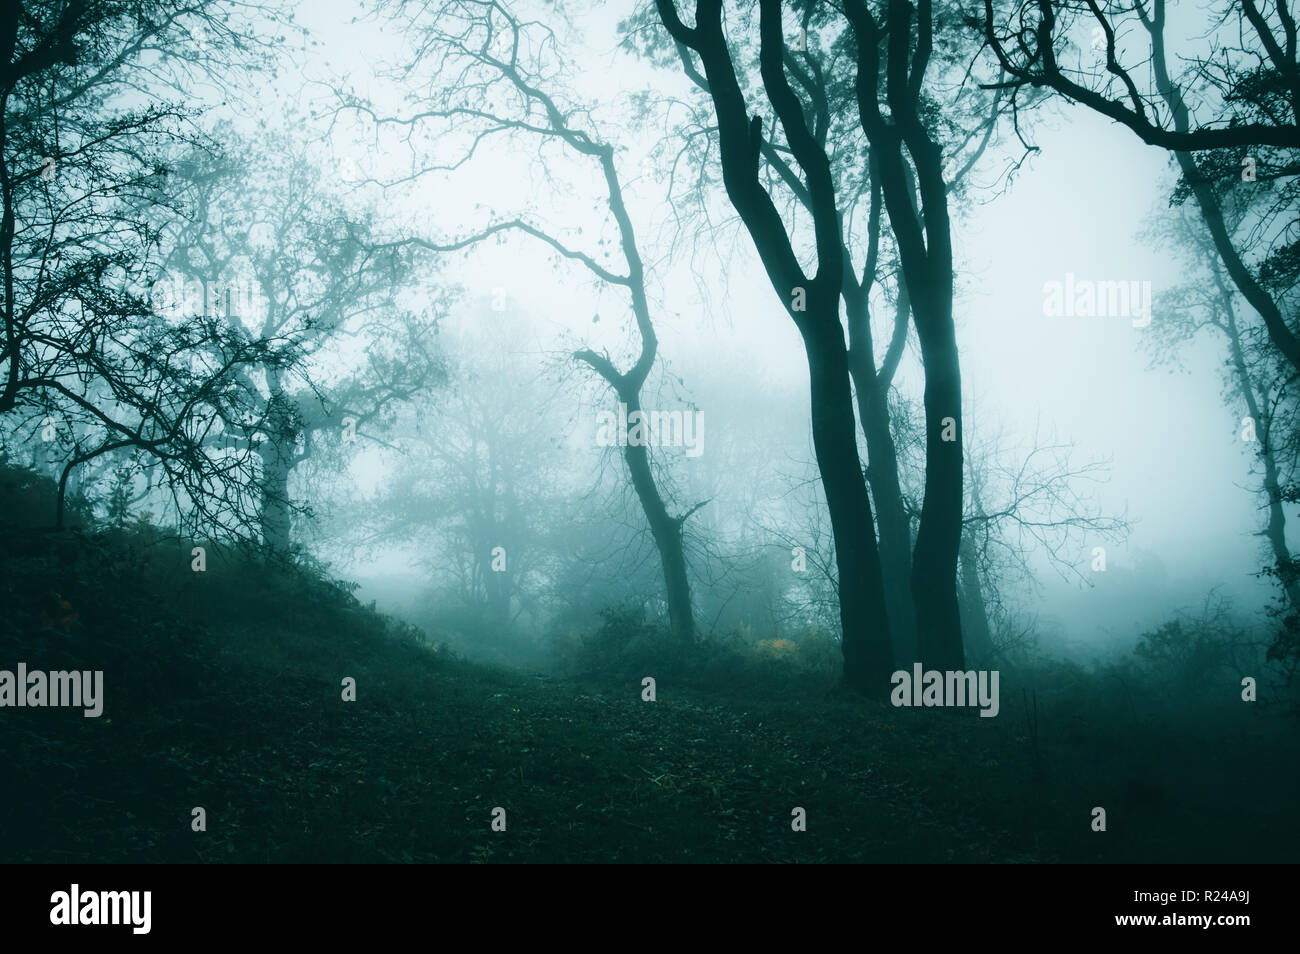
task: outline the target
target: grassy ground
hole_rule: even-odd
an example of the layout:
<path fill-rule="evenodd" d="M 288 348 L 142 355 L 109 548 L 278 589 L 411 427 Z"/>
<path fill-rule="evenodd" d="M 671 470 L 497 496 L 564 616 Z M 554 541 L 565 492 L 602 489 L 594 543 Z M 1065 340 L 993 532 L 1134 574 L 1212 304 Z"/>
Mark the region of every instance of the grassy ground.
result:
<path fill-rule="evenodd" d="M 642 702 L 640 680 L 575 681 L 475 666 L 434 650 L 336 590 L 240 571 L 201 579 L 161 575 L 142 564 L 93 567 L 65 550 L 0 563 L 0 586 L 10 597 L 0 621 L 0 667 L 104 669 L 106 711 L 96 720 L 69 709 L 0 709 L 0 861 L 357 862 L 1276 861 L 1297 861 L 1296 758 L 1289 727 L 1263 719 L 1091 724 L 1076 701 L 1043 702 L 1038 763 L 1013 679 L 1003 684 L 1002 714 L 992 720 L 940 710 L 898 709 L 833 693 L 763 694 L 686 684 L 660 675 L 656 703 Z M 1106 807 L 1108 831 L 1090 830 L 1092 807 Z M 206 808 L 207 831 L 190 830 L 194 806 Z M 506 808 L 506 832 L 492 831 L 492 808 Z M 807 831 L 791 830 L 793 808 L 806 809 Z M 357 700 L 343 702 L 341 681 L 356 679 Z"/>

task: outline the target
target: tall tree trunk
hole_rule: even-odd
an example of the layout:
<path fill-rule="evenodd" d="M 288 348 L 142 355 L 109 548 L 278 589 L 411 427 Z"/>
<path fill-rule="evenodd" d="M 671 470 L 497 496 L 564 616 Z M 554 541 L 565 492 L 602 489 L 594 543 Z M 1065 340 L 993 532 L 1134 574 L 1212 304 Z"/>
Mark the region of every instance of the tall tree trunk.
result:
<path fill-rule="evenodd" d="M 1241 344 L 1240 332 L 1236 320 L 1232 297 L 1215 262 L 1211 258 L 1210 267 L 1215 280 L 1224 317 L 1223 327 L 1229 342 L 1231 363 L 1249 415 L 1259 428 L 1257 436 L 1260 457 L 1264 467 L 1263 486 L 1268 502 L 1268 518 L 1263 534 L 1279 567 L 1285 569 L 1291 567 L 1293 558 L 1286 540 L 1286 518 L 1282 500 L 1282 488 L 1279 470 L 1271 439 L 1271 427 L 1262 418 L 1260 405 Z M 1300 582 L 1293 573 L 1283 572 L 1279 578 L 1291 610 L 1300 613 Z"/>
<path fill-rule="evenodd" d="M 848 354 L 839 322 L 812 316 L 812 320 L 801 325 L 810 372 L 812 429 L 815 452 L 832 525 L 837 565 L 845 682 L 870 695 L 887 695 L 894 663 L 887 600 L 880 555 L 877 549 L 872 509 L 857 450 L 856 425 L 848 373 Z M 838 312 L 838 299 L 823 306 Z"/>
<path fill-rule="evenodd" d="M 624 454 L 633 486 L 647 520 L 660 557 L 665 583 L 665 592 L 672 632 L 680 644 L 694 642 L 695 631 L 689 582 L 683 544 L 683 518 L 673 517 L 669 512 L 659 491 L 651 469 L 647 447 L 643 444 L 633 445 L 629 439 Z M 638 393 L 624 393 L 619 397 L 627 407 L 629 421 L 641 409 Z M 629 423 L 628 435 L 633 428 Z"/>
<path fill-rule="evenodd" d="M 890 427 L 886 382 L 876 373 L 866 302 L 860 295 L 845 295 L 850 339 L 849 360 L 854 382 L 860 420 L 868 455 L 867 477 L 874 501 L 879 535 L 879 553 L 896 665 L 909 664 L 918 658 L 917 633 L 910 585 L 912 541 L 898 474 L 897 450 Z M 900 290 L 900 321 L 906 322 L 906 292 Z"/>
<path fill-rule="evenodd" d="M 876 23 L 862 0 L 848 0 L 845 9 L 854 29 L 857 46 L 856 96 L 861 125 L 869 140 L 911 302 L 925 373 L 926 469 L 921 521 L 912 557 L 911 586 L 915 608 L 920 662 L 932 669 L 949 670 L 965 668 L 956 585 L 958 551 L 962 525 L 963 479 L 960 370 L 953 317 L 953 261 L 950 222 L 939 147 L 925 126 L 919 104 L 923 78 L 932 50 L 925 38 L 931 36 L 930 6 L 921 5 L 921 23 L 913 22 L 917 11 L 905 0 L 890 0 L 887 31 Z M 888 121 L 881 111 L 880 43 L 887 40 L 886 95 L 891 112 Z M 919 211 L 915 205 L 903 146 L 914 167 L 921 200 Z"/>
<path fill-rule="evenodd" d="M 959 611 L 956 594 L 956 566 L 962 523 L 962 497 L 963 477 L 960 378 L 951 306 L 951 285 L 929 290 L 938 301 L 917 302 L 916 319 L 925 367 L 926 463 L 925 489 L 920 524 L 913 555 L 912 590 L 915 602 L 920 657 L 929 667 L 942 670 L 964 669 Z"/>
<path fill-rule="evenodd" d="M 760 0 L 760 71 L 764 93 L 804 177 L 814 229 L 818 270 L 810 277 L 801 265 L 783 219 L 759 175 L 764 137 L 762 112 L 750 114 L 725 35 L 721 0 L 696 0 L 696 27 L 686 28 L 670 0 L 656 0 L 660 18 L 680 48 L 695 50 L 704 68 L 704 82 L 716 111 L 723 183 L 729 199 L 745 225 L 773 287 L 803 338 L 809 369 L 813 444 L 828 507 L 836 551 L 845 683 L 854 689 L 883 698 L 889 694 L 893 650 L 873 513 L 859 455 L 847 349 L 839 313 L 845 267 L 841 223 L 830 160 L 785 73 L 781 0 Z"/>
<path fill-rule="evenodd" d="M 964 534 L 959 548 L 959 563 L 961 576 L 960 597 L 960 610 L 962 614 L 962 631 L 965 642 L 965 655 L 968 664 L 987 665 L 992 658 L 994 650 L 986 603 L 982 588 L 975 549 L 968 536 Z"/>
<path fill-rule="evenodd" d="M 627 373 L 619 372 L 607 356 L 585 350 L 575 353 L 575 357 L 589 365 L 606 380 L 627 409 L 628 421 L 624 454 L 631 480 L 659 552 L 672 631 L 679 647 L 689 646 L 695 640 L 695 624 L 683 540 L 684 523 L 698 506 L 677 517 L 670 513 L 654 478 L 648 448 L 643 444 L 633 445 L 630 439 L 633 413 L 641 410 L 640 393 L 656 359 L 658 342 L 650 314 L 643 264 L 636 242 L 634 228 L 626 207 L 614 160 L 614 149 L 607 144 L 595 144 L 583 138 L 570 140 L 578 151 L 598 158 L 606 184 L 609 208 L 619 228 L 621 244 L 628 269 L 627 277 L 608 276 L 627 287 L 642 349 L 635 364 Z"/>

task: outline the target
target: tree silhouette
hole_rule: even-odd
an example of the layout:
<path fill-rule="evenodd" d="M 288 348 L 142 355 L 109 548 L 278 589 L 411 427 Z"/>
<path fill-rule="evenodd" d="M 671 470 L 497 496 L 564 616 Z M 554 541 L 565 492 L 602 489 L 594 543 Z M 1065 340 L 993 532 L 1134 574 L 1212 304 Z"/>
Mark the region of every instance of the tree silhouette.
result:
<path fill-rule="evenodd" d="M 378 122 L 416 127 L 441 122 L 470 133 L 472 143 L 455 166 L 467 161 L 482 142 L 493 136 L 522 135 L 559 148 L 598 168 L 605 208 L 615 227 L 624 271 L 604 263 L 604 255 L 585 252 L 559 233 L 518 218 L 491 223 L 460 239 L 419 241 L 422 247 L 441 252 L 458 251 L 507 233 L 523 233 L 542 242 L 560 256 L 579 263 L 600 282 L 625 292 L 637 332 L 638 351 L 625 371 L 608 354 L 581 347 L 572 356 L 598 373 L 627 412 L 623 454 L 629 477 L 659 553 L 672 631 L 680 645 L 690 644 L 696 637 L 683 535 L 686 522 L 705 502 L 674 514 L 660 484 L 639 419 L 644 412 L 642 393 L 659 351 L 646 285 L 646 267 L 615 159 L 616 145 L 606 140 L 583 107 L 562 105 L 555 75 L 564 72 L 555 37 L 543 23 L 521 21 L 505 4 L 452 1 L 428 9 L 419 4 L 412 23 L 426 38 L 405 74 L 424 67 L 452 93 L 449 103 L 420 106 L 411 117 L 375 117 Z M 372 109 L 358 99 L 345 99 L 346 106 L 375 116 Z M 494 106 L 504 101 L 515 111 Z"/>

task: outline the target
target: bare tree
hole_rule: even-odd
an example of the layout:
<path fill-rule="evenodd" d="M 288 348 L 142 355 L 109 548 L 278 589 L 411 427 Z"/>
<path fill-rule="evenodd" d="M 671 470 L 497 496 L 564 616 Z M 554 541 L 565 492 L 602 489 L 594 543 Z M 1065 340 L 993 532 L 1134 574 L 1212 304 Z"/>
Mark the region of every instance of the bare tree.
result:
<path fill-rule="evenodd" d="M 912 534 L 901 493 L 897 451 L 892 438 L 889 393 L 907 341 L 911 320 L 911 297 L 899 263 L 899 245 L 882 225 L 886 222 L 877 153 L 859 121 L 855 53 L 849 24 L 836 6 L 817 2 L 792 4 L 798 29 L 785 51 L 784 65 L 815 137 L 827 153 L 843 219 L 843 289 L 850 369 L 861 427 L 867 446 L 867 476 L 877 517 L 882 571 L 896 659 L 917 659 L 917 642 L 912 593 Z M 945 10 L 923 108 L 943 148 L 945 189 L 956 198 L 966 193 L 970 175 L 992 141 L 1003 114 L 1014 107 L 1001 90 L 986 91 L 971 81 L 969 58 L 973 42 L 957 18 Z M 777 127 L 760 139 L 760 176 L 791 226 L 793 240 L 800 224 L 799 211 L 813 212 L 811 196 Z M 683 144 L 673 160 L 673 179 L 681 163 L 697 163 L 702 171 L 687 181 L 686 197 L 698 208 L 707 208 L 709 149 L 718 131 L 700 111 L 688 108 L 688 120 L 681 123 Z M 685 46 L 672 40 L 666 46 L 640 16 L 625 23 L 625 43 L 659 65 L 679 65 L 698 89 L 708 94 L 708 83 Z M 747 36 L 754 13 L 740 8 L 726 13 L 733 38 Z M 913 167 L 904 162 L 912 218 L 920 216 L 920 199 Z M 734 42 L 736 61 L 750 54 L 750 69 L 761 73 L 758 53 Z M 872 315 L 885 312 L 881 354 L 877 354 Z M 718 224 L 706 215 L 695 226 L 717 238 Z M 663 113 L 680 112 L 678 101 L 672 100 Z M 890 296 L 875 294 L 893 284 Z"/>
<path fill-rule="evenodd" d="M 657 0 L 658 14 L 678 47 L 698 57 L 716 115 L 723 181 L 728 197 L 747 228 L 774 289 L 803 338 L 810 374 L 813 440 L 834 534 L 841 604 L 842 640 L 846 683 L 861 691 L 880 696 L 888 692 L 893 659 L 887 604 L 871 505 L 858 454 L 847 346 L 838 314 L 844 271 L 841 224 L 831 165 L 815 119 L 811 125 L 787 73 L 780 0 L 764 0 L 759 7 L 759 69 L 766 102 L 775 112 L 785 140 L 805 182 L 812 210 L 817 268 L 810 276 L 801 264 L 783 217 L 760 177 L 764 125 L 762 115 L 751 116 L 724 26 L 722 0 L 700 0 L 695 7 L 695 27 L 686 27 L 670 0 Z"/>
<path fill-rule="evenodd" d="M 379 117 L 360 100 L 346 100 L 346 107 L 365 112 L 379 123 L 404 125 L 414 132 L 447 124 L 470 133 L 471 145 L 454 166 L 467 162 L 481 143 L 494 137 L 522 136 L 535 138 L 543 147 L 554 146 L 598 169 L 605 207 L 615 227 L 623 271 L 570 243 L 564 235 L 520 218 L 494 222 L 461 239 L 420 241 L 422 247 L 441 252 L 461 250 L 505 233 L 521 233 L 541 241 L 560 256 L 583 266 L 599 282 L 625 292 L 637 332 L 638 351 L 625 371 L 607 354 L 582 347 L 572 356 L 599 374 L 626 410 L 624 460 L 659 553 L 672 631 L 682 645 L 695 640 L 695 624 L 683 538 L 685 522 L 707 501 L 673 514 L 656 474 L 644 433 L 642 391 L 656 361 L 658 346 L 646 285 L 646 268 L 615 160 L 616 146 L 603 135 L 585 108 L 563 103 L 555 76 L 564 70 L 555 37 L 544 24 L 519 19 L 505 3 L 453 0 L 435 5 L 392 3 L 394 15 L 406 13 L 409 25 L 423 37 L 412 60 L 402 72 L 408 77 L 420 71 L 445 103 L 423 105 L 409 117 Z M 424 166 L 424 172 L 446 167 L 435 162 Z"/>
<path fill-rule="evenodd" d="M 264 359 L 272 344 L 200 319 L 159 323 L 151 309 L 146 287 L 159 262 L 164 224 L 185 213 L 172 176 L 179 155 L 213 146 L 190 122 L 191 111 L 168 103 L 205 82 L 227 88 L 265 66 L 266 48 L 239 3 L 156 0 L 134 5 L 78 0 L 6 4 L 0 20 L 0 271 L 3 277 L 0 413 L 53 429 L 66 458 L 61 461 L 58 524 L 69 484 L 82 465 L 122 452 L 144 452 L 165 475 L 172 495 L 218 530 L 238 531 L 245 525 L 247 460 L 205 453 L 204 443 L 213 426 L 248 414 L 235 386 L 240 368 Z M 277 24 L 279 13 L 270 6 L 260 14 Z"/>
<path fill-rule="evenodd" d="M 1184 214 L 1163 217 L 1150 231 L 1160 240 L 1173 247 L 1192 278 L 1168 290 L 1160 297 L 1165 317 L 1151 339 L 1153 361 L 1175 362 L 1180 349 L 1205 331 L 1220 336 L 1225 348 L 1225 400 L 1230 406 L 1244 408 L 1246 415 L 1239 423 L 1247 447 L 1254 452 L 1258 463 L 1259 488 L 1266 514 L 1261 532 L 1268 546 L 1271 562 L 1282 571 L 1278 579 L 1291 613 L 1300 612 L 1300 581 L 1286 571 L 1296 563 L 1287 539 L 1285 503 L 1295 477 L 1296 449 L 1297 373 L 1262 339 L 1262 329 L 1239 315 L 1239 301 L 1204 224 Z"/>
<path fill-rule="evenodd" d="M 996 18 L 991 0 L 985 0 L 984 27 L 987 41 L 1007 75 L 1012 95 L 1025 86 L 1048 88 L 1132 129 L 1143 141 L 1172 151 L 1227 273 L 1243 297 L 1260 314 L 1273 344 L 1292 366 L 1300 371 L 1300 337 L 1296 335 L 1294 306 L 1270 289 L 1265 275 L 1270 265 L 1294 261 L 1296 245 L 1292 217 L 1300 162 L 1300 66 L 1297 61 L 1297 24 L 1285 0 L 1279 0 L 1270 12 L 1254 0 L 1226 5 L 1213 25 L 1214 51 L 1211 55 L 1182 57 L 1182 75 L 1172 75 L 1166 41 L 1168 20 L 1165 0 L 1102 3 L 1038 1 L 1019 5 L 1010 18 Z M 1242 236 L 1229 227 L 1223 206 L 1226 187 L 1259 177 L 1290 182 L 1272 217 L 1242 223 L 1250 234 L 1273 233 L 1260 258 L 1252 263 L 1241 251 Z M 1079 25 L 1096 31 L 1104 57 L 1066 59 L 1069 30 Z M 1150 41 L 1136 60 L 1119 40 L 1136 23 Z"/>
<path fill-rule="evenodd" d="M 426 274 L 421 296 L 426 306 L 417 311 L 403 304 L 402 295 L 415 287 L 419 249 L 376 234 L 373 212 L 351 209 L 325 185 L 328 177 L 303 147 L 281 138 L 264 145 L 257 177 L 235 157 L 253 152 L 227 132 L 224 138 L 232 143 L 217 161 L 197 155 L 191 163 L 193 213 L 176 236 L 155 293 L 168 292 L 164 307 L 184 313 L 196 309 L 225 323 L 232 335 L 279 341 L 295 355 L 292 361 L 273 355 L 263 364 L 241 368 L 239 376 L 246 402 L 257 410 L 247 421 L 233 422 L 217 438 L 223 447 L 250 449 L 259 459 L 260 526 L 264 545 L 281 555 L 290 553 L 293 503 L 289 489 L 292 475 L 322 441 L 364 440 L 385 409 L 437 383 L 441 377 L 431 332 L 446 304 L 446 294 Z"/>
<path fill-rule="evenodd" d="M 1037 430 L 1025 446 L 1012 444 L 1002 432 L 969 443 L 967 492 L 959 557 L 960 589 L 967 652 L 972 659 L 987 662 L 1003 650 L 1017 635 L 1010 631 L 1011 609 L 1008 594 L 1012 587 L 1038 587 L 1043 564 L 1064 579 L 1088 582 L 1081 568 L 1092 547 L 1122 541 L 1129 532 L 1128 518 L 1105 513 L 1088 491 L 1091 486 L 1106 482 L 1109 462 L 1102 460 L 1077 461 L 1074 445 L 1041 436 Z"/>
<path fill-rule="evenodd" d="M 48 378 L 64 374 L 90 342 L 103 343 L 115 317 L 132 318 L 136 301 L 125 293 L 145 273 L 158 236 L 140 209 L 170 205 L 164 181 L 178 146 L 203 138 L 185 122 L 189 112 L 168 103 L 214 75 L 229 83 L 261 66 L 262 43 L 235 4 L 154 0 L 130 6 L 94 0 L 7 3 L 0 19 L 0 270 L 4 327 L 0 413 L 12 411 L 28 392 L 41 392 Z M 264 13 L 274 23 L 277 13 L 269 7 Z M 143 99 L 155 105 L 132 107 Z"/>
<path fill-rule="evenodd" d="M 570 504 L 560 463 L 565 451 L 557 445 L 552 423 L 558 394 L 537 379 L 541 369 L 509 347 L 509 335 L 495 332 L 456 337 L 449 360 L 449 386 L 443 391 L 427 394 L 400 415 L 402 433 L 396 442 L 397 460 L 374 508 L 378 515 L 369 521 L 383 540 L 415 545 L 421 562 L 444 593 L 468 610 L 487 632 L 500 633 L 527 612 L 536 623 L 543 609 L 543 581 L 553 573 L 555 563 L 546 528 L 562 523 L 563 505 Z"/>

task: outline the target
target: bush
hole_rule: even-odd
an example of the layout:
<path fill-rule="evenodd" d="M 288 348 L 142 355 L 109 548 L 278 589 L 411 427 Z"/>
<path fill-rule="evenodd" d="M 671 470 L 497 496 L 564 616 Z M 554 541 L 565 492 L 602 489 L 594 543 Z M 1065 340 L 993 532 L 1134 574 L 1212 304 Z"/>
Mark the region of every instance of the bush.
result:
<path fill-rule="evenodd" d="M 667 627 L 647 618 L 642 607 L 625 605 L 603 609 L 601 625 L 586 635 L 568 630 L 553 634 L 552 645 L 558 670 L 579 678 L 617 681 L 638 680 L 648 675 L 672 677 L 676 682 L 706 692 L 732 695 L 787 696 L 792 693 L 823 694 L 837 683 L 840 670 L 839 643 L 813 625 L 793 633 L 758 637 L 744 624 L 721 632 L 700 634 L 693 645 L 680 647 Z"/>
<path fill-rule="evenodd" d="M 14 465 L 0 456 L 0 526 L 29 529 L 55 527 L 58 483 L 54 479 Z M 94 507 L 80 494 L 69 494 L 65 502 L 65 527 L 72 528 L 89 526 Z"/>
<path fill-rule="evenodd" d="M 1173 619 L 1141 635 L 1134 650 L 1140 669 L 1155 689 L 1192 701 L 1202 699 L 1209 701 L 1219 697 L 1236 701 L 1241 678 L 1257 668 L 1259 660 L 1246 625 L 1233 617 L 1229 603 L 1211 595 L 1199 613 L 1177 613 Z"/>
<path fill-rule="evenodd" d="M 643 606 L 623 605 L 605 608 L 600 614 L 602 621 L 594 633 L 579 637 L 576 643 L 556 644 L 559 667 L 581 677 L 640 678 L 651 672 L 675 671 L 679 655 L 668 629 L 647 619 Z"/>

